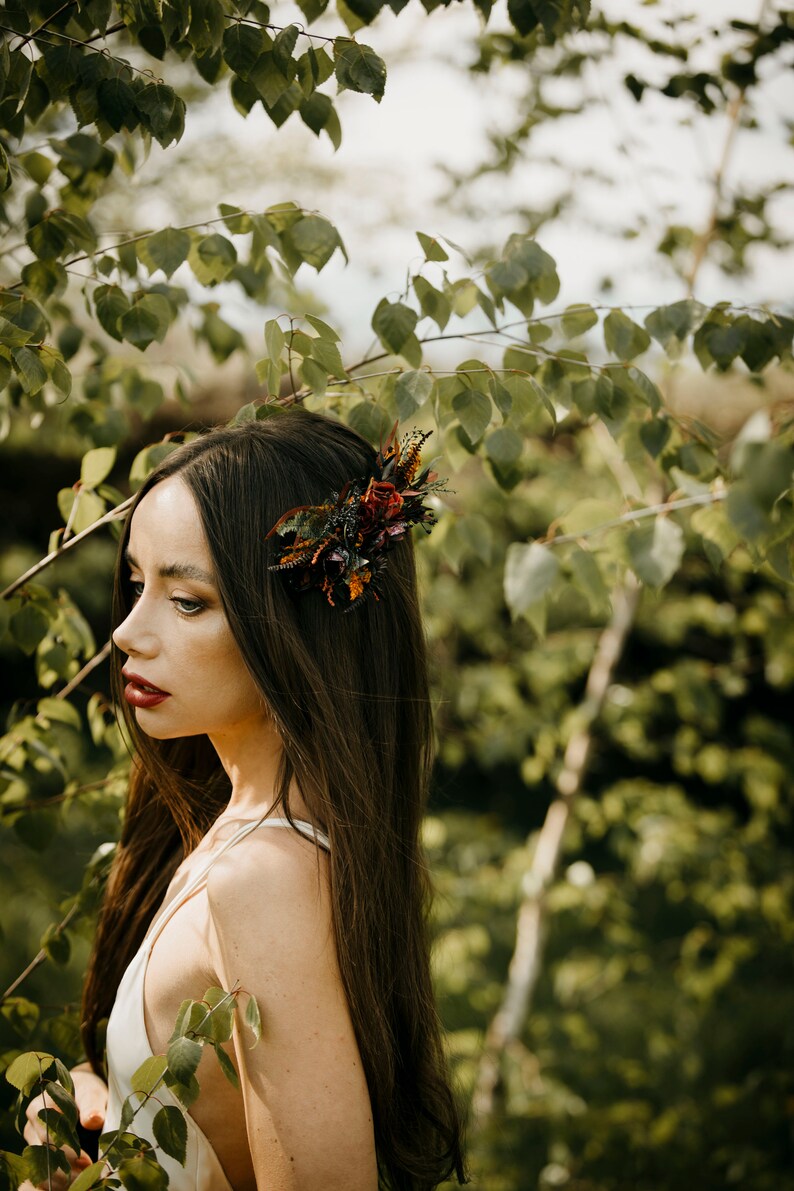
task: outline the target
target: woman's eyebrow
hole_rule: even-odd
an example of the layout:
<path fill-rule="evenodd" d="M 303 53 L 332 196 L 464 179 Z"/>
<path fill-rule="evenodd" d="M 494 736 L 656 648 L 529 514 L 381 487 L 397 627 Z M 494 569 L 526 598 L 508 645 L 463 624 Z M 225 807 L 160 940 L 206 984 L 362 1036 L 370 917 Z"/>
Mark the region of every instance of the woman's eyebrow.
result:
<path fill-rule="evenodd" d="M 215 582 L 213 576 L 203 569 L 191 563 L 171 563 L 162 565 L 158 569 L 158 575 L 162 578 L 169 578 L 193 580 L 214 586 Z M 128 549 L 124 554 L 128 565 L 135 570 L 140 568 Z"/>

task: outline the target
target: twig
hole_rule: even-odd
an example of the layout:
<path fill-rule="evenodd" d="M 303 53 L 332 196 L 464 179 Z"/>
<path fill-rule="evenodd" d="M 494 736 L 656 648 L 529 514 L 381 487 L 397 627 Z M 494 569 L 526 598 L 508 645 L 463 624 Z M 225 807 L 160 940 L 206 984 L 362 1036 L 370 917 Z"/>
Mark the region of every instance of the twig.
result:
<path fill-rule="evenodd" d="M 45 30 L 50 23 L 58 17 L 61 13 L 75 4 L 77 0 L 66 0 L 66 2 L 43 21 L 38 27 L 23 37 L 16 49 L 21 49 L 26 45 L 40 33 Z"/>
<path fill-rule="evenodd" d="M 82 668 L 62 689 L 57 692 L 55 698 L 63 700 L 67 698 L 82 682 L 86 676 L 107 659 L 110 653 L 112 645 L 112 641 L 108 640 L 105 644 Z"/>
<path fill-rule="evenodd" d="M 531 866 L 523 879 L 523 895 L 518 916 L 515 945 L 502 1002 L 488 1029 L 475 1085 L 473 1108 L 476 1125 L 481 1130 L 492 1116 L 502 1085 L 502 1056 L 518 1039 L 527 1015 L 543 957 L 545 914 L 545 896 L 558 868 L 564 832 L 574 801 L 582 786 L 593 741 L 593 731 L 635 617 L 640 587 L 630 571 L 614 595 L 612 617 L 600 636 L 587 681 L 584 698 L 577 712 L 578 722 L 567 743 L 561 772 L 556 782 L 556 795 L 549 808 L 537 840 Z"/>
<path fill-rule="evenodd" d="M 8 997 L 12 996 L 18 987 L 26 980 L 28 976 L 42 964 L 47 956 L 46 951 L 42 948 L 24 970 L 12 983 L 0 997 L 0 1003 L 4 1002 Z M 54 934 L 60 934 L 66 928 L 76 914 L 79 905 L 75 903 L 56 927 Z"/>
<path fill-rule="evenodd" d="M 0 818 L 23 812 L 34 811 L 69 802 L 87 793 L 91 793 L 107 786 L 112 778 L 107 777 L 48 798 L 32 800 L 27 802 L 6 806 L 0 805 Z"/>
<path fill-rule="evenodd" d="M 725 489 L 660 503 L 627 512 L 615 518 L 578 532 L 536 539 L 539 543 L 549 546 L 557 546 L 589 538 L 607 530 L 632 521 L 667 513 L 690 507 L 715 503 L 725 499 L 728 493 Z"/>
<path fill-rule="evenodd" d="M 103 526 L 121 517 L 133 503 L 134 495 L 110 510 L 100 518 L 85 529 L 52 551 L 15 580 L 5 589 L 0 594 L 0 599 L 8 598 L 28 581 L 48 566 L 63 554 Z"/>
<path fill-rule="evenodd" d="M 688 272 L 685 278 L 690 298 L 693 294 L 695 282 L 709 245 L 713 239 L 723 192 L 723 184 L 746 96 L 747 87 L 741 87 L 730 102 L 727 110 L 728 126 L 720 160 L 714 179 L 712 204 L 707 225 L 696 241 L 693 251 L 693 258 Z M 757 22 L 759 26 L 763 23 L 769 0 L 761 0 Z"/>
<path fill-rule="evenodd" d="M 739 117 L 745 100 L 745 89 L 740 89 L 730 102 L 727 113 L 729 123 L 720 162 L 714 178 L 712 204 L 706 226 L 697 238 L 693 250 L 692 262 L 685 277 L 688 297 L 693 296 L 696 279 L 708 248 L 714 236 L 723 190 L 723 182 L 739 121 Z"/>

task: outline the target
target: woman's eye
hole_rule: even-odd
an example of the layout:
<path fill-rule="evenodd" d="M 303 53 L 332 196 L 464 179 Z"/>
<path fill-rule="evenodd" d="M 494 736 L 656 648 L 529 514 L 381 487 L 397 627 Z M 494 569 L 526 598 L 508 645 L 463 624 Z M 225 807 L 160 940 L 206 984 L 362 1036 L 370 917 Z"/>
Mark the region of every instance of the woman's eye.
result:
<path fill-rule="evenodd" d="M 142 596 L 144 587 L 143 581 L 130 581 L 130 586 L 133 594 L 136 601 Z"/>
<path fill-rule="evenodd" d="M 188 616 L 193 616 L 200 612 L 204 606 L 201 602 L 177 597 L 170 597 L 171 601 L 177 609 L 178 613 Z"/>

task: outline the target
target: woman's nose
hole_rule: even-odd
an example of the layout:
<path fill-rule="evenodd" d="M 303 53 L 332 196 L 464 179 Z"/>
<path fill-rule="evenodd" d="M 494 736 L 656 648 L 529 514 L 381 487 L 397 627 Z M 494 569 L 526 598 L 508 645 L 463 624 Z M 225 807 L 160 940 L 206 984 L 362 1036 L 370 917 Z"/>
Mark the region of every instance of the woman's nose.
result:
<path fill-rule="evenodd" d="M 117 648 L 129 655 L 145 656 L 150 657 L 155 655 L 159 647 L 159 641 L 151 625 L 147 624 L 146 614 L 140 598 L 132 608 L 125 619 L 112 633 L 112 639 Z"/>

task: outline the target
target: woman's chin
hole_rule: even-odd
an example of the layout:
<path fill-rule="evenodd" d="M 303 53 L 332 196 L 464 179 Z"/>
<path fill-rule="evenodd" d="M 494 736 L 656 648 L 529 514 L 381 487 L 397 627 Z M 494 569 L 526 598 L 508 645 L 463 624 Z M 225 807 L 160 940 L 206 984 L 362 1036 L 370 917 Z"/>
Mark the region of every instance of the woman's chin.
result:
<path fill-rule="evenodd" d="M 189 731 L 182 730 L 158 717 L 145 709 L 135 708 L 135 716 L 138 727 L 143 733 L 153 739 L 166 740 L 197 734 Z"/>

